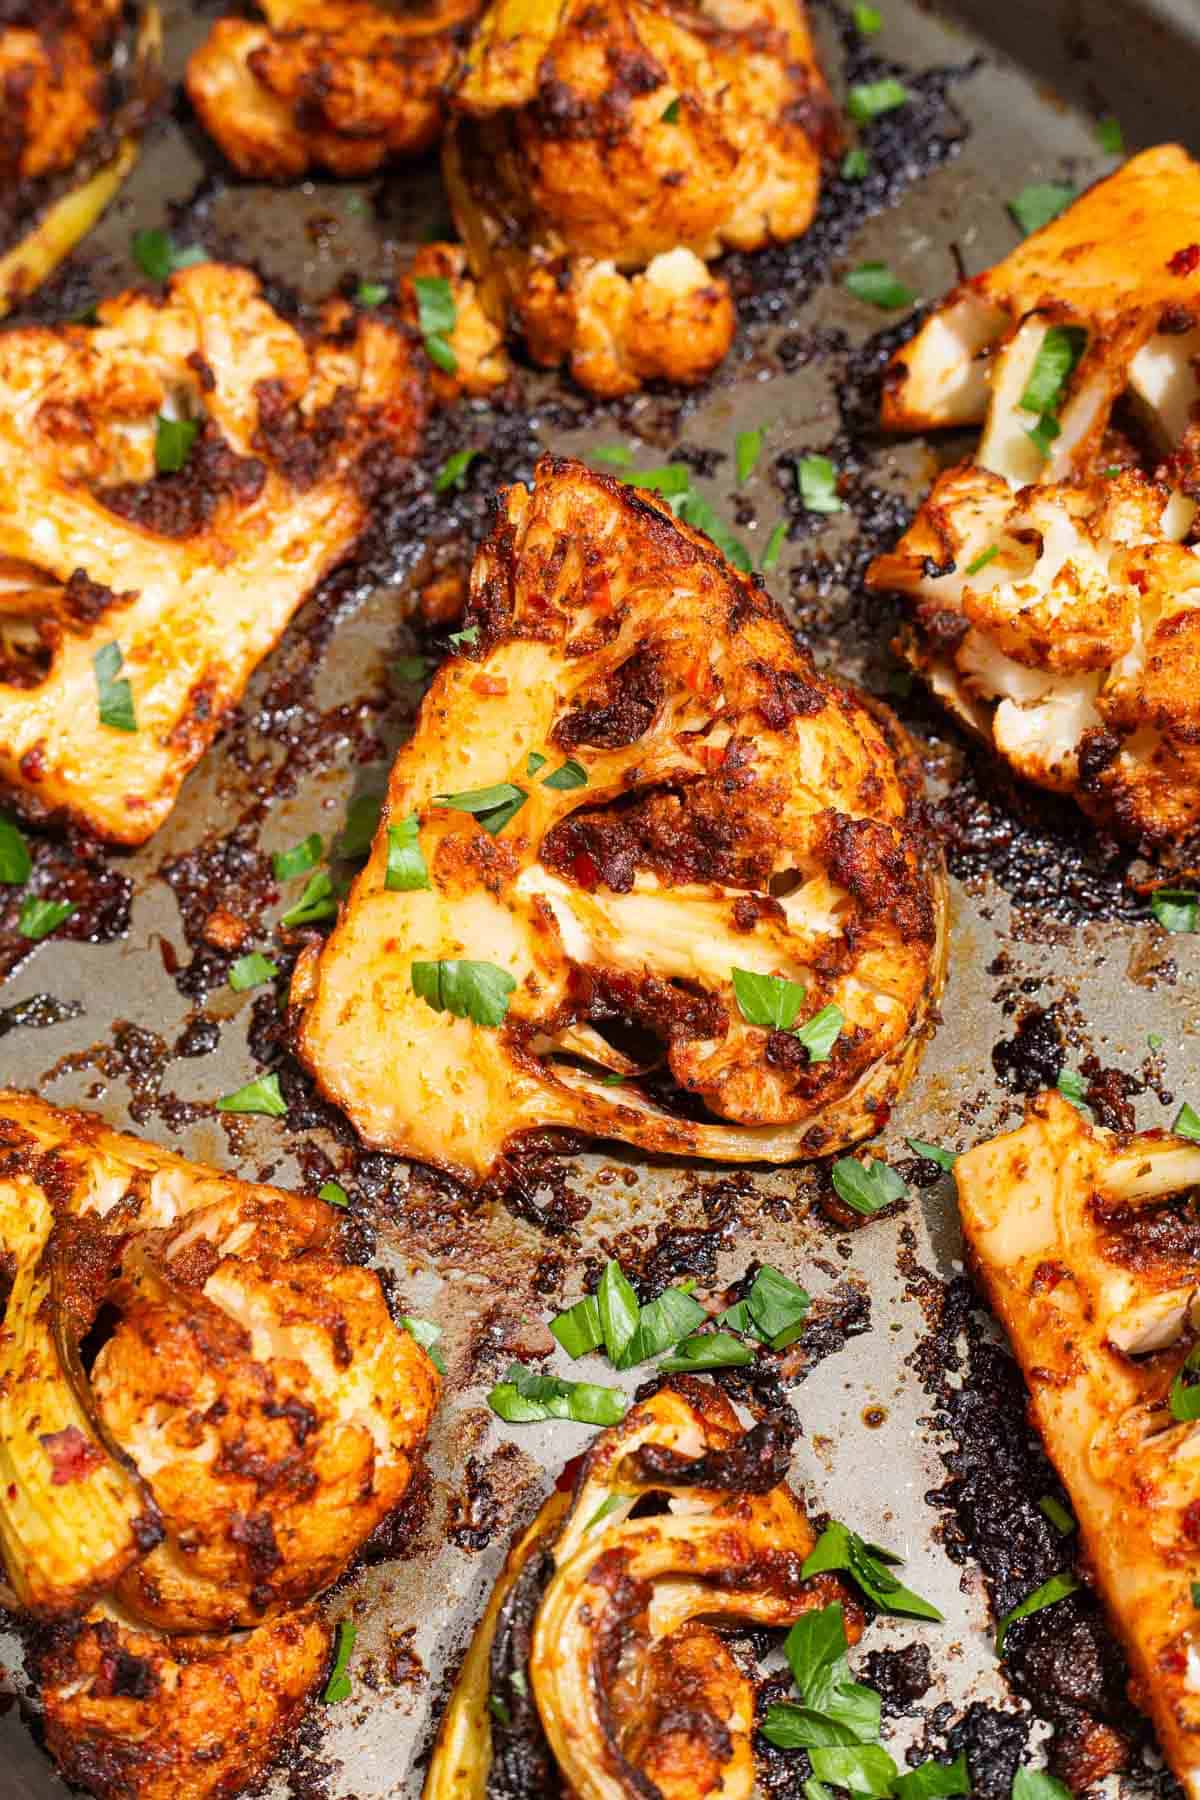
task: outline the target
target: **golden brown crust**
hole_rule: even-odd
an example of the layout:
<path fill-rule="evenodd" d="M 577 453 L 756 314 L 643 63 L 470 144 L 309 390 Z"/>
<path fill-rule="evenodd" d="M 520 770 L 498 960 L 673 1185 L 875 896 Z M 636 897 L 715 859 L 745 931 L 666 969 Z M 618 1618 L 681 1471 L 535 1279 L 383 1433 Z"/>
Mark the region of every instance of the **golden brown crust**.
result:
<path fill-rule="evenodd" d="M 377 7 L 368 0 L 262 0 L 263 24 L 233 17 L 220 19 L 187 64 L 186 90 L 206 130 L 241 174 L 256 180 L 293 181 L 314 166 L 344 177 L 369 175 L 392 156 L 418 154 L 436 142 L 444 115 L 444 92 L 459 66 L 457 32 L 477 11 L 476 0 L 455 0 L 434 10 L 403 12 Z"/>
<path fill-rule="evenodd" d="M 393 766 L 387 809 L 370 861 L 322 955 L 305 959 L 296 974 L 300 1053 L 367 1140 L 482 1177 L 523 1130 L 556 1123 L 657 1148 L 731 1159 L 789 1160 L 830 1150 L 874 1129 L 874 1108 L 897 1091 L 913 1064 L 941 978 L 944 904 L 940 859 L 922 835 L 907 771 L 873 710 L 815 670 L 766 596 L 657 500 L 573 463 L 543 459 L 532 492 L 516 486 L 473 571 L 470 616 L 480 640 L 444 665 L 425 700 L 415 735 Z M 433 1010 L 411 988 L 414 961 L 488 960 L 517 982 L 503 1026 L 493 1031 Z M 747 1024 L 733 996 L 732 969 L 785 976 L 805 988 L 795 1027 L 829 1004 L 842 1008 L 843 1026 L 826 1061 L 812 1061 L 791 1032 Z M 431 886 L 399 893 L 385 888 L 389 825 L 415 816 Z M 498 834 L 435 797 L 508 781 L 527 798 Z M 692 1104 L 668 1110 L 636 1076 L 662 1063 Z M 568 760 L 582 772 L 561 782 L 545 780 Z M 387 1072 L 403 1065 L 413 1077 L 398 1085 Z"/>
<path fill-rule="evenodd" d="M 665 1385 L 597 1439 L 583 1460 L 570 1501 L 557 1492 L 514 1546 L 464 1665 L 439 1731 L 424 1800 L 481 1800 L 490 1772 L 520 1768 L 527 1791 L 562 1791 L 583 1800 L 625 1800 L 654 1791 L 671 1800 L 748 1799 L 754 1787 L 754 1687 L 712 1627 L 716 1621 L 788 1626 L 804 1612 L 841 1601 L 848 1641 L 861 1634 L 862 1614 L 836 1578 L 800 1573 L 815 1538 L 802 1507 L 784 1480 L 796 1427 L 786 1415 L 770 1416 L 746 1433 L 723 1395 L 709 1383 L 685 1376 Z M 489 1710 L 488 1696 L 498 1688 L 504 1711 Z"/>
<path fill-rule="evenodd" d="M 307 341 L 268 306 L 249 271 L 210 263 L 176 274 L 161 299 L 136 291 L 100 304 L 98 326 L 29 327 L 0 334 L 0 774 L 30 816 L 66 814 L 112 842 L 141 843 L 155 830 L 252 672 L 316 582 L 349 552 L 366 522 L 374 481 L 416 445 L 425 407 L 420 374 L 403 331 L 338 302 L 325 309 L 322 332 Z M 100 720 L 94 655 L 115 641 L 131 688 L 135 733 Z M 182 473 L 155 476 L 156 419 L 165 410 L 203 424 Z"/>
<path fill-rule="evenodd" d="M 706 378 L 733 338 L 733 308 L 727 285 L 704 266 L 725 248 L 751 249 L 802 233 L 816 209 L 821 153 L 835 137 L 832 106 L 815 56 L 801 0 L 655 5 L 636 0 L 530 5 L 527 0 L 498 0 L 485 15 L 454 98 L 454 118 L 445 146 L 446 177 L 458 226 L 490 314 L 518 326 L 535 361 L 550 367 L 567 360 L 577 381 L 596 392 L 617 396 L 659 376 L 686 385 Z"/>
<path fill-rule="evenodd" d="M 1191 1198 L 1200 1179 L 1200 1147 L 1157 1131 L 1127 1138 L 1093 1128 L 1057 1093 L 1044 1093 L 1028 1104 L 1024 1125 L 959 1157 L 954 1169 L 965 1236 L 989 1299 L 1008 1333 L 1029 1388 L 1031 1416 L 1071 1499 L 1087 1562 L 1130 1658 L 1133 1697 L 1151 1715 L 1164 1755 L 1189 1797 L 1200 1795 L 1200 1629 L 1193 1591 L 1200 1574 L 1200 1480 L 1197 1476 L 1196 1424 L 1174 1419 L 1168 1397 L 1200 1327 L 1197 1276 L 1198 1235 Z"/>
<path fill-rule="evenodd" d="M 257 1782 L 297 1724 L 312 1689 L 327 1666 L 329 1627 L 309 1608 L 232 1638 L 166 1637 L 132 1628 L 101 1609 L 79 1626 L 62 1628 L 59 1640 L 39 1664 L 48 1749 L 66 1778 L 99 1800 L 232 1800 Z"/>

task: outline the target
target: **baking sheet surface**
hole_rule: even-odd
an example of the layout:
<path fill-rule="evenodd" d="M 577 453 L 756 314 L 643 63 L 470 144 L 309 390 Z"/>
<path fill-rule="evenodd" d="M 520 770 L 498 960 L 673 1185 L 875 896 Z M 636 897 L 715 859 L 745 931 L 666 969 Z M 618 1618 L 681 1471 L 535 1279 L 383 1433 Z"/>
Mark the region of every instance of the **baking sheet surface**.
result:
<path fill-rule="evenodd" d="M 870 1644 L 929 1642 L 936 1684 L 924 1703 L 1013 1705 L 994 1657 L 982 1582 L 943 1548 L 944 1509 L 926 1499 L 948 1476 L 923 1345 L 932 1323 L 922 1269 L 945 1281 L 961 1271 L 949 1176 L 918 1187 L 900 1214 L 844 1232 L 816 1204 L 824 1177 L 810 1169 L 741 1173 L 647 1162 L 611 1147 L 566 1160 L 560 1179 L 531 1180 L 523 1208 L 469 1211 L 443 1186 L 387 1157 L 363 1155 L 288 1072 L 289 1122 L 216 1116 L 211 1102 L 254 1076 L 274 1043 L 271 990 L 235 995 L 196 941 L 195 922 L 224 892 L 267 928 L 295 894 L 273 897 L 263 857 L 316 829 L 331 836 L 351 794 L 380 781 L 411 716 L 411 693 L 389 683 L 388 662 L 423 647 L 417 591 L 431 572 L 461 568 L 496 483 L 528 473 L 539 445 L 582 453 L 620 440 L 646 465 L 692 450 L 702 492 L 754 550 L 784 516 L 795 528 L 771 583 L 822 660 L 892 698 L 926 744 L 935 792 L 963 783 L 941 813 L 954 868 L 952 955 L 943 1021 L 915 1083 L 874 1150 L 904 1166 L 909 1134 L 959 1149 L 1018 1116 L 1021 1099 L 998 1083 L 992 1049 L 1012 1040 L 1024 1008 L 1053 1008 L 1075 1067 L 1088 1052 L 1144 1081 L 1138 1123 L 1166 1123 L 1172 1099 L 1200 1101 L 1196 940 L 1164 937 L 1123 882 L 1127 861 L 1091 850 L 1071 819 L 999 794 L 920 697 L 898 694 L 889 624 L 857 587 L 871 531 L 896 528 L 950 445 L 857 443 L 850 511 L 830 520 L 801 520 L 788 459 L 815 449 L 848 460 L 845 409 L 861 391 L 881 318 L 823 275 L 815 289 L 744 286 L 745 327 L 731 363 L 696 400 L 646 395 L 607 412 L 528 370 L 510 408 L 468 408 L 437 426 L 427 455 L 361 567 L 316 596 L 256 679 L 237 718 L 186 785 L 171 821 L 141 853 L 103 858 L 107 934 L 128 909 L 128 926 L 104 942 L 46 941 L 0 987 L 3 1076 L 237 1173 L 310 1187 L 336 1174 L 411 1312 L 443 1324 L 450 1381 L 430 1450 L 430 1481 L 411 1506 L 392 1556 L 365 1565 L 331 1603 L 358 1624 L 353 1700 L 320 1714 L 273 1791 L 373 1800 L 418 1794 L 431 1724 L 511 1534 L 589 1433 L 569 1424 L 509 1428 L 490 1417 L 482 1397 L 510 1358 L 549 1350 L 546 1322 L 608 1254 L 694 1258 L 713 1287 L 761 1258 L 797 1277 L 849 1334 L 792 1392 L 805 1428 L 794 1471 L 815 1512 L 831 1511 L 907 1557 L 906 1581 L 945 1611 L 944 1627 L 876 1623 Z M 833 268 L 882 259 L 926 301 L 1015 242 L 1004 201 L 1035 179 L 1088 180 L 1112 166 L 1095 141 L 1097 115 L 1122 116 L 1131 148 L 1192 119 L 1200 59 L 1200 18 L 1191 4 L 1014 5 L 989 24 L 1024 61 L 1011 61 L 965 23 L 993 6 L 939 14 L 905 0 L 887 0 L 878 52 L 938 78 L 968 130 L 963 143 L 848 236 Z M 137 278 L 128 250 L 135 228 L 162 225 L 250 263 L 301 300 L 317 299 L 344 278 L 387 279 L 445 215 L 432 163 L 365 184 L 310 183 L 280 191 L 228 182 L 179 103 L 149 146 L 123 197 L 52 289 L 61 313 Z M 0 1719 L 0 1792 L 34 1800 L 64 1792 L 13 1706 Z M 430 471 L 464 443 L 482 449 L 463 498 L 433 499 Z M 171 76 L 214 14 L 166 9 Z M 767 437 L 754 481 L 734 493 L 734 434 L 757 424 Z M 845 48 L 824 9 L 817 20 L 835 81 Z M 957 119 L 930 100 L 928 140 L 958 136 Z M 57 1023 L 29 1023 L 29 1002 L 49 993 L 66 1011 Z M 12 1690 L 24 1690 L 12 1640 L 0 1642 Z M 1156 1793 L 1151 1774 L 1105 1792 Z M 900 1720 L 894 1751 L 921 1725 Z"/>

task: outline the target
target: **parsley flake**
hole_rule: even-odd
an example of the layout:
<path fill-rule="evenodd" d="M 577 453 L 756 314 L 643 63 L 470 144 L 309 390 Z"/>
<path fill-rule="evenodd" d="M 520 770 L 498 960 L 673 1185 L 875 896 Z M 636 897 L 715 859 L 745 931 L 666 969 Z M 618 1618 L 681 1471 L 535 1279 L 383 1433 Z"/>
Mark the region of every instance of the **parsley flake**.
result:
<path fill-rule="evenodd" d="M 1006 1614 L 999 1623 L 995 1643 L 996 1654 L 1001 1657 L 1008 1631 L 1013 1624 L 1069 1596 L 1080 1588 L 1081 1583 L 1073 1573 L 1064 1571 L 1052 1577 Z"/>
<path fill-rule="evenodd" d="M 151 280 L 164 281 L 175 271 L 207 261 L 207 251 L 196 245 L 179 248 L 166 230 L 152 229 L 135 232 L 132 242 L 132 256 L 139 267 Z"/>
<path fill-rule="evenodd" d="M 447 373 L 456 373 L 458 365 L 456 355 L 448 340 L 455 327 L 457 315 L 456 303 L 450 281 L 444 277 L 414 277 L 412 284 L 417 299 L 419 327 L 428 354 L 437 367 Z"/>
<path fill-rule="evenodd" d="M 589 779 L 586 770 L 576 759 L 569 759 L 544 779 L 543 784 L 546 788 L 562 791 L 567 791 L 588 786 Z"/>
<path fill-rule="evenodd" d="M 352 1687 L 347 1671 L 357 1636 L 356 1627 L 349 1621 L 343 1620 L 338 1623 L 334 1664 L 322 1696 L 323 1704 L 336 1704 L 351 1697 Z"/>
<path fill-rule="evenodd" d="M 377 307 L 387 299 L 389 290 L 386 283 L 361 281 L 355 295 L 356 303 L 364 308 L 371 309 Z"/>
<path fill-rule="evenodd" d="M 505 1018 L 516 982 L 509 972 L 489 962 L 442 958 L 436 961 L 413 961 L 410 973 L 412 990 L 436 1012 L 446 1011 L 456 1017 L 469 1019 L 479 1027 L 496 1029 Z"/>
<path fill-rule="evenodd" d="M 137 732 L 131 685 L 127 678 L 118 679 L 124 660 L 119 646 L 114 640 L 95 651 L 92 660 L 98 695 L 98 714 L 101 723 L 111 728 L 130 733 Z"/>
<path fill-rule="evenodd" d="M 1151 909 L 1154 919 L 1166 930 L 1174 934 L 1196 932 L 1198 915 L 1200 911 L 1200 896 L 1192 890 L 1160 888 L 1151 895 Z"/>
<path fill-rule="evenodd" d="M 735 443 L 736 478 L 738 485 L 743 484 L 752 474 L 760 456 L 763 444 L 763 431 L 757 428 L 737 432 Z"/>
<path fill-rule="evenodd" d="M 343 1209 L 349 1207 L 349 1196 L 345 1188 L 338 1182 L 334 1180 L 328 1180 L 318 1190 L 318 1198 L 329 1204 Z"/>
<path fill-rule="evenodd" d="M 273 980 L 279 973 L 278 965 L 257 950 L 239 958 L 230 966 L 227 984 L 236 992 L 247 991 Z"/>
<path fill-rule="evenodd" d="M 677 95 L 663 110 L 659 117 L 661 121 L 672 125 L 679 123 L 681 99 Z"/>
<path fill-rule="evenodd" d="M 889 77 L 875 82 L 856 84 L 850 88 L 847 98 L 847 108 L 852 119 L 859 125 L 866 124 L 881 116 L 906 104 L 911 97 L 909 89 L 897 79 Z"/>
<path fill-rule="evenodd" d="M 944 1171 L 952 1170 L 957 1160 L 957 1153 L 946 1150 L 936 1145 L 909 1137 L 906 1142 L 915 1155 L 922 1159 L 934 1163 Z"/>
<path fill-rule="evenodd" d="M 1026 186 L 1009 204 L 1008 210 L 1025 236 L 1031 235 L 1058 217 L 1078 197 L 1075 187 L 1059 183 L 1036 183 Z"/>
<path fill-rule="evenodd" d="M 524 805 L 528 797 L 525 790 L 511 783 L 496 783 L 490 787 L 434 796 L 434 805 L 471 814 L 489 835 L 496 836 Z"/>
<path fill-rule="evenodd" d="M 769 539 L 761 561 L 761 569 L 764 573 L 774 568 L 779 558 L 783 545 L 786 540 L 788 527 L 786 520 L 776 525 Z"/>
<path fill-rule="evenodd" d="M 1200 1116 L 1190 1104 L 1185 1102 L 1181 1107 L 1172 1125 L 1172 1132 L 1176 1135 L 1192 1141 L 1200 1141 Z"/>
<path fill-rule="evenodd" d="M 286 880 L 306 872 L 320 862 L 323 851 L 323 839 L 319 833 L 313 832 L 298 844 L 288 849 L 274 853 L 272 857 L 273 874 L 277 880 Z"/>
<path fill-rule="evenodd" d="M 999 556 L 1000 550 L 998 545 L 993 544 L 978 554 L 967 566 L 965 570 L 966 576 L 972 577 L 980 572 Z"/>
<path fill-rule="evenodd" d="M 241 1088 L 217 1100 L 217 1110 L 234 1113 L 259 1114 L 274 1117 L 284 1117 L 288 1109 L 281 1092 L 278 1074 L 273 1072 L 268 1075 L 249 1082 Z"/>
<path fill-rule="evenodd" d="M 32 861 L 27 842 L 19 828 L 9 819 L 0 814 L 0 883 L 11 885 L 22 885 L 27 881 L 32 871 Z"/>
<path fill-rule="evenodd" d="M 861 264 L 845 276 L 843 286 L 855 297 L 882 310 L 897 310 L 911 305 L 916 296 L 913 291 L 900 281 L 885 263 L 874 261 Z"/>
<path fill-rule="evenodd" d="M 17 928 L 20 935 L 33 942 L 40 941 L 52 933 L 76 911 L 75 904 L 67 901 L 49 900 L 27 896 L 22 903 L 19 915 Z"/>
<path fill-rule="evenodd" d="M 845 1022 L 844 1013 L 838 1005 L 831 1003 L 824 1007 L 795 1032 L 796 1039 L 808 1050 L 811 1065 L 829 1061 L 833 1045 L 841 1033 Z"/>
<path fill-rule="evenodd" d="M 840 174 L 844 180 L 857 182 L 865 179 L 869 171 L 869 158 L 867 152 L 859 145 L 847 151 L 840 166 Z"/>
<path fill-rule="evenodd" d="M 434 491 L 439 494 L 446 492 L 452 488 L 462 489 L 465 484 L 466 474 L 472 463 L 481 453 L 478 449 L 469 448 L 455 452 L 444 462 L 435 479 Z"/>
<path fill-rule="evenodd" d="M 155 442 L 154 450 L 156 469 L 161 473 L 173 473 L 182 470 L 186 464 L 199 431 L 199 422 L 191 419 L 172 419 L 160 414 L 156 419 Z"/>
<path fill-rule="evenodd" d="M 837 493 L 837 471 L 828 457 L 813 453 L 798 460 L 796 464 L 796 480 L 802 502 L 809 512 L 832 514 L 843 510 L 843 503 Z"/>
<path fill-rule="evenodd" d="M 428 870 L 419 841 L 419 820 L 415 813 L 396 823 L 389 823 L 385 883 L 385 888 L 390 891 L 407 891 L 428 890 L 431 886 Z"/>
<path fill-rule="evenodd" d="M 285 927 L 292 927 L 314 923 L 336 915 L 337 905 L 332 879 L 327 870 L 318 870 L 310 876 L 298 901 L 280 916 L 280 924 Z"/>
<path fill-rule="evenodd" d="M 907 1196 L 907 1187 L 899 1175 L 887 1163 L 868 1157 L 863 1162 L 853 1157 L 843 1157 L 834 1163 L 831 1173 L 832 1184 L 838 1197 L 855 1211 L 864 1215 L 871 1215 L 892 1202 Z"/>

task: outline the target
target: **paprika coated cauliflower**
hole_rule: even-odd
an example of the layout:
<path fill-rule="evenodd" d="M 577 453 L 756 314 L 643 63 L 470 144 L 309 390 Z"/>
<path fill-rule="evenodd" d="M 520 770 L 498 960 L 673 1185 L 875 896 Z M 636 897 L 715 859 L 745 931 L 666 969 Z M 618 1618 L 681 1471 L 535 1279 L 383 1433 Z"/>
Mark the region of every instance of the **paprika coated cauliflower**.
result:
<path fill-rule="evenodd" d="M 373 853 L 325 947 L 305 951 L 293 980 L 299 1052 L 366 1141 L 481 1180 L 528 1131 L 556 1125 L 715 1160 L 789 1160 L 826 1153 L 868 1134 L 915 1066 L 942 983 L 945 877 L 920 821 L 915 770 L 894 720 L 814 669 L 766 595 L 656 498 L 568 461 L 544 458 L 532 489 L 509 488 L 473 570 L 466 642 L 434 678 L 411 742 L 399 752 Z"/>
<path fill-rule="evenodd" d="M 7 1278 L 0 1335 L 0 1537 L 7 1607 L 53 1626 L 34 1662 L 43 1684 L 48 1743 L 66 1773 L 104 1800 L 221 1800 L 256 1782 L 325 1666 L 330 1633 L 309 1604 L 343 1574 L 372 1531 L 405 1495 L 439 1394 L 438 1373 L 415 1339 L 392 1321 L 376 1274 L 346 1261 L 338 1213 L 322 1202 L 235 1180 L 107 1128 L 98 1119 L 7 1090 L 0 1094 L 0 1266 Z"/>
<path fill-rule="evenodd" d="M 296 180 L 312 167 L 346 177 L 369 175 L 394 156 L 419 154 L 437 141 L 445 115 L 445 90 L 459 66 L 458 32 L 477 12 L 477 0 L 451 0 L 433 10 L 395 10 L 364 0 L 260 0 L 264 23 L 236 17 L 220 18 L 187 64 L 186 91 L 203 125 L 239 173 L 254 180 L 285 182 Z"/>
<path fill-rule="evenodd" d="M 1193 547 L 1200 437 L 1200 168 L 1176 146 L 1165 146 L 1136 157 L 990 270 L 959 287 L 895 356 L 885 380 L 883 423 L 903 427 L 984 422 L 975 457 L 943 473 L 895 552 L 877 557 L 867 576 L 871 588 L 900 591 L 911 604 L 900 647 L 943 700 L 1023 778 L 1075 800 L 1095 821 L 1151 848 L 1176 844 L 1200 826 L 1200 565 Z"/>
<path fill-rule="evenodd" d="M 99 304 L 97 326 L 30 327 L 0 332 L 0 774 L 28 816 L 66 815 L 110 842 L 140 844 L 158 827 L 252 673 L 320 579 L 349 555 L 368 519 L 374 487 L 417 444 L 424 414 L 424 388 L 405 332 L 337 300 L 326 304 L 318 331 L 306 337 L 274 311 L 247 269 L 206 263 L 175 274 L 162 297 L 135 291 Z M 174 472 L 161 471 L 163 435 L 174 454 Z"/>
<path fill-rule="evenodd" d="M 1176 1410 L 1200 1331 L 1195 1193 L 1200 1180 L 1200 1145 L 1162 1132 L 1122 1135 L 1094 1128 L 1061 1095 L 1049 1091 L 1030 1101 L 1023 1125 L 959 1156 L 954 1168 L 964 1235 L 983 1288 L 1007 1333 L 1029 1389 L 1030 1417 L 1069 1496 L 1080 1534 L 1082 1558 L 1127 1652 L 1131 1695 L 1152 1719 L 1164 1757 L 1190 1800 L 1200 1797 L 1200 1630 L 1195 1599 L 1200 1560 L 1194 1521 L 1200 1508 L 1200 1432 L 1190 1407 Z M 1117 1765 L 1089 1758 L 1068 1772 L 1072 1790 L 1090 1789 Z"/>
<path fill-rule="evenodd" d="M 821 157 L 837 140 L 835 118 L 800 0 L 673 0 L 666 6 L 628 0 L 499 0 L 483 17 L 454 96 L 443 161 L 455 219 L 489 315 L 519 329 L 535 362 L 551 367 L 567 361 L 574 378 L 594 392 L 617 396 L 657 377 L 689 385 L 705 378 L 729 349 L 735 321 L 728 284 L 706 266 L 726 249 L 749 250 L 797 236 L 809 226 L 818 199 Z"/>

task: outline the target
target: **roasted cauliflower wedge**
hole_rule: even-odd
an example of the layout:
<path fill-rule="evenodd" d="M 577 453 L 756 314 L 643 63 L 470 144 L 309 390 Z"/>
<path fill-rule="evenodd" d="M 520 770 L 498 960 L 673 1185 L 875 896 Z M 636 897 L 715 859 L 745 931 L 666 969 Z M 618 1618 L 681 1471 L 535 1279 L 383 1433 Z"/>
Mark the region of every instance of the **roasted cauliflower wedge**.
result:
<path fill-rule="evenodd" d="M 954 1168 L 964 1232 L 981 1283 L 1011 1342 L 1029 1388 L 1031 1415 L 1072 1502 L 1089 1568 L 1130 1659 L 1133 1698 L 1151 1717 L 1166 1759 L 1189 1797 L 1200 1796 L 1200 1624 L 1192 1589 L 1200 1574 L 1200 1437 L 1188 1382 L 1200 1325 L 1195 1192 L 1200 1183 L 1200 1145 L 1158 1132 L 1124 1137 L 1092 1127 L 1059 1095 L 1047 1092 L 1028 1105 L 1024 1125 L 960 1156 Z"/>
<path fill-rule="evenodd" d="M 193 1800 L 229 1795 L 254 1782 L 324 1666 L 329 1634 L 309 1604 L 343 1572 L 375 1526 L 403 1497 L 437 1401 L 439 1378 L 423 1349 L 391 1321 L 377 1277 L 342 1255 L 337 1215 L 322 1203 L 232 1179 L 25 1095 L 0 1091 L 0 1269 L 5 1275 L 0 1354 L 0 1532 L 9 1604 L 54 1627 L 41 1659 L 49 1743 L 65 1770 L 102 1800 Z"/>
<path fill-rule="evenodd" d="M 1193 626 L 1200 618 L 1200 565 L 1188 540 L 1194 534 L 1200 413 L 1195 363 L 1200 346 L 1200 241 L 1200 167 L 1173 145 L 1138 156 L 994 267 L 958 289 L 894 358 L 882 405 L 885 425 L 985 424 L 974 458 L 943 473 L 895 552 L 875 559 L 867 584 L 906 595 L 912 611 L 900 647 L 938 695 L 1023 778 L 1076 800 L 1097 822 L 1152 847 L 1176 842 L 1200 825 Z"/>
<path fill-rule="evenodd" d="M 628 1800 L 653 1793 L 665 1800 L 748 1800 L 753 1791 L 754 1687 L 714 1627 L 721 1624 L 789 1626 L 804 1612 L 842 1599 L 850 1641 L 861 1632 L 861 1614 L 833 1575 L 799 1576 L 815 1535 L 786 1478 L 794 1431 L 788 1416 L 770 1416 L 746 1432 L 719 1389 L 685 1376 L 662 1387 L 596 1440 L 582 1461 L 572 1493 L 554 1492 L 511 1550 L 444 1715 L 424 1790 L 424 1800 L 485 1800 L 496 1794 L 531 1800 Z"/>
<path fill-rule="evenodd" d="M 29 295 L 83 237 L 110 203 L 136 160 L 146 113 L 154 101 L 160 60 L 161 28 L 157 7 L 148 1 L 132 10 L 121 0 L 64 0 L 52 5 L 33 0 L 12 0 L 0 21 L 0 92 L 3 96 L 3 133 L 0 137 L 0 174 L 5 184 L 5 201 L 0 213 L 0 316 Z"/>
<path fill-rule="evenodd" d="M 444 117 L 444 93 L 459 65 L 458 33 L 478 12 L 478 0 L 446 0 L 405 8 L 373 5 L 373 0 L 259 0 L 264 23 L 233 17 L 219 19 L 187 65 L 186 88 L 202 124 L 241 175 L 264 181 L 293 181 L 315 166 L 344 177 L 369 175 L 391 157 L 425 151 L 437 140 Z"/>
<path fill-rule="evenodd" d="M 727 281 L 710 273 L 706 262 L 727 249 L 750 250 L 802 234 L 816 210 L 822 154 L 837 141 L 835 115 L 814 51 L 802 0 L 599 0 L 495 0 L 482 19 L 455 95 L 442 155 L 455 218 L 488 314 L 519 329 L 534 361 L 550 368 L 566 361 L 575 380 L 600 395 L 622 395 L 657 377 L 685 384 L 701 381 L 717 366 L 733 341 L 734 313 Z"/>
<path fill-rule="evenodd" d="M 1127 391 L 1164 451 L 1179 447 L 1199 395 L 1194 360 L 1200 348 L 1200 166 L 1177 144 L 1146 150 L 1088 190 L 1052 222 L 1027 237 L 1002 262 L 957 286 L 893 358 L 885 377 L 881 419 L 890 429 L 919 430 L 988 423 L 978 461 L 1017 483 L 1090 472 L 1116 398 Z M 1057 416 L 1060 431 L 1046 456 L 1023 440 L 1022 422 L 1011 418 L 1045 333 L 1052 327 L 1078 329 L 1083 341 Z"/>
<path fill-rule="evenodd" d="M 105 1604 L 93 1610 L 81 1624 L 57 1627 L 37 1664 L 48 1749 L 67 1779 L 101 1800 L 228 1800 L 255 1783 L 288 1739 L 328 1664 L 331 1631 L 313 1607 L 289 1613 L 253 1630 L 223 1637 L 194 1634 L 167 1637 L 130 1625 Z"/>
<path fill-rule="evenodd" d="M 298 1052 L 365 1140 L 480 1180 L 527 1130 L 554 1125 L 722 1161 L 785 1161 L 828 1152 L 870 1132 L 916 1065 L 943 977 L 945 897 L 940 857 L 921 826 L 914 767 L 895 721 L 814 669 L 766 595 L 656 498 L 568 461 L 543 458 L 532 489 L 509 488 L 472 572 L 466 642 L 438 673 L 394 768 L 374 849 L 327 944 L 304 952 L 293 981 Z M 796 1037 L 817 1014 L 835 1032 L 828 1046 Z M 783 1011 L 743 1010 L 734 982 Z"/>
<path fill-rule="evenodd" d="M 28 327 L 0 333 L 0 775 L 26 814 L 67 815 L 110 842 L 140 844 L 164 821 L 182 782 L 305 597 L 351 550 L 367 521 L 373 491 L 393 460 L 416 447 L 425 395 L 405 332 L 336 301 L 325 307 L 320 330 L 307 338 L 270 308 L 248 270 L 206 263 L 174 275 L 163 298 L 135 291 L 100 304 L 97 326 Z M 197 430 L 179 472 L 157 473 L 157 445 L 164 423 L 188 422 Z"/>
<path fill-rule="evenodd" d="M 942 700 L 1025 780 L 1074 799 L 1089 815 L 1127 837 L 1165 846 L 1200 826 L 1200 556 L 1174 539 L 1192 506 L 1129 468 L 1096 479 L 1011 489 L 1003 478 L 968 462 L 942 475 L 896 552 L 875 559 L 869 585 L 906 594 L 913 610 L 900 644 Z"/>

